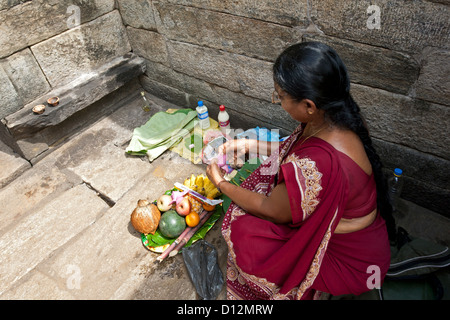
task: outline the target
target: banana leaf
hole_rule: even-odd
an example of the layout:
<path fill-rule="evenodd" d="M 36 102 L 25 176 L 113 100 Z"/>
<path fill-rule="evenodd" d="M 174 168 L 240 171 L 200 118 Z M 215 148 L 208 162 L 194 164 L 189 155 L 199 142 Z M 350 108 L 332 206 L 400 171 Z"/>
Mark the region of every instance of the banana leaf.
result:
<path fill-rule="evenodd" d="M 242 167 L 230 181 L 230 183 L 234 184 L 238 186 L 256 169 L 261 165 L 261 161 L 259 158 L 255 158 L 247 161 Z M 225 213 L 228 209 L 231 203 L 232 202 L 230 198 L 225 195 L 222 195 L 221 198 L 223 200 L 222 207 L 223 205 L 223 210 Z"/>
<path fill-rule="evenodd" d="M 207 233 L 215 224 L 220 217 L 222 213 L 222 205 L 216 205 L 214 213 L 211 216 L 205 223 L 191 238 L 184 247 L 188 247 L 193 244 L 196 240 L 204 239 Z M 143 243 L 148 249 L 160 247 L 169 244 L 173 243 L 177 238 L 168 238 L 161 234 L 159 227 L 154 234 L 149 234 L 147 235 L 141 234 L 141 239 Z"/>

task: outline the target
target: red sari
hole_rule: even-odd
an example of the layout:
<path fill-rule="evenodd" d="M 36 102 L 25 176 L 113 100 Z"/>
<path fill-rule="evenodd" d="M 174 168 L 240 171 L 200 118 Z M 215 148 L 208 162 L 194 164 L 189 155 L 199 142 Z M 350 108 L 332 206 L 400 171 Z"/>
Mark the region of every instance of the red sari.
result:
<path fill-rule="evenodd" d="M 313 299 L 322 291 L 333 295 L 350 294 L 360 294 L 371 289 L 368 285 L 368 278 L 373 274 L 368 271 L 370 266 L 378 267 L 381 282 L 384 278 L 390 263 L 390 248 L 385 223 L 379 214 L 374 222 L 368 227 L 356 232 L 345 234 L 334 234 L 337 225 L 342 217 L 348 218 L 366 215 L 376 208 L 376 192 L 373 176 L 368 175 L 346 155 L 333 148 L 329 143 L 317 138 L 301 140 L 302 126 L 299 126 L 287 140 L 281 145 L 279 150 L 272 155 L 241 184 L 242 187 L 268 196 L 278 183 L 285 182 L 288 191 L 293 220 L 291 224 L 276 224 L 251 215 L 232 202 L 226 213 L 222 227 L 222 233 L 229 249 L 227 265 L 227 299 Z"/>

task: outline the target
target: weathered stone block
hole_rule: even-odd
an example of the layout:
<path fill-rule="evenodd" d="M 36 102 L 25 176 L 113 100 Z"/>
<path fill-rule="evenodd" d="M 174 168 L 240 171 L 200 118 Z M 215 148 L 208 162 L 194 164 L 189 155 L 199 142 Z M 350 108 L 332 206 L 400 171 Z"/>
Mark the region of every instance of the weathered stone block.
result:
<path fill-rule="evenodd" d="M 0 176 L 0 189 L 4 187 L 27 169 L 30 168 L 30 163 L 28 162 L 17 154 L 13 152 L 13 150 L 7 146 L 0 140 L 0 161 L 1 165 Z M 5 205 L 13 199 L 17 199 L 14 196 L 1 202 L 4 210 Z M 0 214 L 0 220 L 4 220 L 4 214 Z M 0 225 L 4 226 L 3 221 Z M 1 199 L 1 193 L 0 196 Z"/>
<path fill-rule="evenodd" d="M 424 47 L 431 46 L 443 48 L 449 48 L 450 40 L 449 7 L 442 4 L 419 0 L 412 3 L 408 1 L 400 1 L 384 0 L 375 2 L 367 0 L 362 1 L 346 0 L 310 0 L 311 19 L 324 33 L 328 35 L 400 51 L 413 52 L 420 52 Z M 367 27 L 369 18 L 372 26 L 374 11 L 368 9 L 373 4 L 378 6 L 380 15 L 378 20 L 380 24 L 380 29 L 371 29 Z"/>
<path fill-rule="evenodd" d="M 350 41 L 324 36 L 311 36 L 307 35 L 303 37 L 305 41 L 317 41 L 325 43 L 335 49 L 346 65 L 350 75 L 351 81 L 357 83 L 383 89 L 389 91 L 403 94 L 407 94 L 417 79 L 420 67 L 416 60 L 408 55 L 403 53 Z"/>
<path fill-rule="evenodd" d="M 225 104 L 230 115 L 233 128 L 248 128 L 248 125 L 247 125 L 238 119 L 243 115 L 249 115 L 255 119 L 252 121 L 253 127 L 257 126 L 262 127 L 262 123 L 265 123 L 268 129 L 280 129 L 283 134 L 291 133 L 298 125 L 299 123 L 290 117 L 288 113 L 278 104 L 273 104 L 270 102 L 272 90 L 269 95 L 268 93 L 264 100 L 252 98 L 245 95 L 236 93 L 220 87 L 215 87 L 216 98 L 213 101 L 217 103 L 216 110 L 217 111 L 220 104 Z"/>
<path fill-rule="evenodd" d="M 186 93 L 178 89 L 162 83 L 156 81 L 146 76 L 141 76 L 140 80 L 144 89 L 151 94 L 159 98 L 167 101 L 181 107 L 190 107 L 187 102 Z"/>
<path fill-rule="evenodd" d="M 279 52 L 291 43 L 301 41 L 296 38 L 296 33 L 294 29 L 276 24 L 254 19 L 247 18 L 213 11 L 177 5 L 177 6 L 158 3 L 155 6 L 159 14 L 159 31 L 170 39 L 219 49 L 252 57 L 256 57 L 268 60 L 275 60 Z"/>
<path fill-rule="evenodd" d="M 268 128 L 279 128 L 285 134 L 289 133 L 297 126 L 297 122 L 291 118 L 279 105 L 274 105 L 270 103 L 272 90 L 262 99 L 256 99 L 243 94 L 234 92 L 222 87 L 210 84 L 200 79 L 181 73 L 157 63 L 153 63 L 147 60 L 146 76 L 142 77 L 141 81 L 145 89 L 151 93 L 172 101 L 182 106 L 191 107 L 195 107 L 198 100 L 209 101 L 208 105 L 210 116 L 217 120 L 219 105 L 224 104 L 230 114 L 233 128 L 241 128 L 246 129 L 258 126 L 265 126 Z M 182 93 L 186 93 L 189 100 L 186 105 L 186 95 Z"/>
<path fill-rule="evenodd" d="M 450 124 L 448 120 L 450 117 L 450 108 L 440 105 L 414 99 L 382 90 L 376 89 L 354 84 L 350 90 L 356 102 L 360 105 L 362 112 L 365 116 L 372 135 L 377 138 L 394 143 L 404 145 L 416 150 L 438 156 L 446 159 L 450 159 L 450 151 L 448 147 L 450 143 L 448 132 L 450 132 Z"/>
<path fill-rule="evenodd" d="M 50 90 L 50 86 L 48 83 L 37 62 L 28 48 L 0 61 L 0 63 L 10 79 L 17 91 L 17 92 L 21 99 L 20 100 L 23 104 L 27 103 Z"/>
<path fill-rule="evenodd" d="M 74 5 L 79 7 L 80 17 L 80 23 L 84 23 L 92 20 L 114 9 L 114 0 L 98 0 L 90 1 L 80 0 L 48 1 L 40 0 L 38 1 L 28 1 L 22 4 L 14 6 L 7 10 L 0 11 L 0 21 L 2 21 L 2 31 L 0 35 L 0 58 L 7 56 L 15 52 L 61 33 L 69 29 L 68 21 L 73 13 L 68 12 L 68 7 Z"/>
<path fill-rule="evenodd" d="M 0 64 L 0 95 L 1 99 L 0 114 L 0 119 L 1 119 L 10 114 L 21 108 L 22 104 L 22 101 L 13 85 L 10 80 L 7 74 L 3 69 Z"/>
<path fill-rule="evenodd" d="M 240 55 L 217 50 L 179 42 L 171 41 L 168 43 L 169 53 L 173 67 L 177 71 L 182 72 L 194 77 L 202 79 L 209 83 L 224 87 L 236 92 L 241 92 L 246 95 L 258 98 L 265 99 L 272 93 L 273 89 L 272 63 Z"/>
<path fill-rule="evenodd" d="M 148 0 L 118 0 L 119 9 L 123 20 L 124 24 L 131 27 L 144 29 L 151 30 L 156 30 L 156 24 L 152 5 L 152 1 Z"/>
<path fill-rule="evenodd" d="M 204 81 L 200 79 L 189 76 L 183 73 L 178 72 L 169 67 L 167 67 L 161 64 L 146 60 L 146 76 L 150 79 L 154 81 L 177 89 L 189 94 L 196 95 L 199 97 L 206 98 L 209 100 L 216 94 L 213 90 L 213 86 Z M 196 104 L 192 105 L 195 106 Z"/>
<path fill-rule="evenodd" d="M 272 0 L 267 0 L 263 1 L 255 0 L 230 1 L 216 0 L 166 0 L 165 2 L 215 11 L 223 12 L 245 17 L 253 18 L 264 21 L 268 21 L 289 26 L 296 26 L 305 28 L 309 25 L 308 10 L 308 0 L 283 0 L 281 5 L 280 1 Z"/>
<path fill-rule="evenodd" d="M 136 29 L 131 27 L 127 27 L 127 29 L 129 40 L 133 49 L 133 52 L 151 61 L 158 62 L 168 66 L 169 65 L 165 39 L 162 35 L 156 32 L 146 30 L 142 29 Z"/>
<path fill-rule="evenodd" d="M 0 241 L 0 275 L 0 292 L 4 292 L 50 255 L 61 246 L 69 241 L 76 235 L 95 222 L 97 218 L 110 207 L 85 185 L 81 184 L 62 194 L 56 199 L 39 208 L 31 215 L 28 215 L 19 221 L 16 227 L 2 234 Z"/>
<path fill-rule="evenodd" d="M 54 87 L 66 84 L 77 78 L 84 76 L 88 76 L 93 70 L 115 57 L 123 55 L 131 50 L 124 26 L 123 26 L 119 12 L 116 10 L 95 20 L 61 34 L 31 47 L 32 51 L 50 83 Z"/>
<path fill-rule="evenodd" d="M 425 49 L 422 53 L 422 69 L 417 82 L 415 85 L 415 96 L 425 100 L 443 104 L 450 105 L 450 51 L 446 50 L 442 50 L 430 47 Z"/>
<path fill-rule="evenodd" d="M 398 167 L 402 169 L 405 180 L 401 197 L 423 207 L 438 213 L 446 217 L 450 218 L 448 209 L 450 206 L 450 187 L 449 183 L 450 179 L 450 171 L 445 169 L 450 167 L 450 160 L 430 155 L 402 145 L 373 138 L 374 145 L 384 165 L 386 176 L 391 175 L 393 170 Z"/>
<path fill-rule="evenodd" d="M 0 209 L 0 232 L 4 232 L 30 212 L 34 210 L 51 199 L 55 198 L 67 190 L 81 183 L 81 179 L 73 176 L 65 175 L 64 170 L 60 170 L 53 165 L 42 165 L 38 164 L 31 169 L 28 162 L 28 170 L 21 176 L 0 190 L 0 201 L 2 205 Z"/>
<path fill-rule="evenodd" d="M 65 86 L 60 87 L 27 105 L 19 111 L 5 118 L 8 129 L 13 136 L 17 139 L 31 135 L 35 132 L 60 123 L 76 112 L 88 106 L 142 74 L 145 70 L 144 60 L 132 54 L 127 55 L 113 59 L 96 70 L 91 72 L 87 77 L 82 77 L 71 83 Z M 41 103 L 45 103 L 46 99 L 52 96 L 57 96 L 61 99 L 58 107 L 47 107 L 45 112 L 41 115 L 36 115 L 31 110 L 34 105 Z"/>
<path fill-rule="evenodd" d="M 7 9 L 25 2 L 32 1 L 30 0 L 0 0 L 0 10 Z"/>

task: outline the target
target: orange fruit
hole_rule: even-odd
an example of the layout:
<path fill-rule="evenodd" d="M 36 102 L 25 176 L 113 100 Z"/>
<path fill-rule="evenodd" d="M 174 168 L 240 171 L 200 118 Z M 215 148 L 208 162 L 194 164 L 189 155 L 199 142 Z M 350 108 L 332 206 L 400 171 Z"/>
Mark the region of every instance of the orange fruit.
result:
<path fill-rule="evenodd" d="M 194 211 L 192 211 L 185 217 L 186 223 L 186 225 L 190 227 L 194 227 L 198 225 L 200 221 L 200 218 L 198 213 Z"/>
<path fill-rule="evenodd" d="M 207 203 L 203 202 L 202 205 L 203 209 L 205 209 L 207 211 L 213 211 L 215 209 L 215 205 L 211 205 Z"/>
<path fill-rule="evenodd" d="M 202 202 L 202 206 L 204 210 L 209 211 L 213 211 L 215 209 L 215 205 L 211 205 L 205 202 Z M 213 200 L 215 199 L 209 197 L 206 199 Z"/>

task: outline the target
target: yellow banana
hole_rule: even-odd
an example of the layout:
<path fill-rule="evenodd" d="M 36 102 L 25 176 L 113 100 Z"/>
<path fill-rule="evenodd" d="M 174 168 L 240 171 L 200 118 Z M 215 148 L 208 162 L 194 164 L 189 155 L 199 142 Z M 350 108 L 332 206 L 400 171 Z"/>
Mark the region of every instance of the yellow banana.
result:
<path fill-rule="evenodd" d="M 204 184 L 204 177 L 202 173 L 200 176 L 199 174 L 196 178 L 195 183 L 199 188 L 203 188 Z"/>
<path fill-rule="evenodd" d="M 195 184 L 195 180 L 196 178 L 194 174 L 191 174 L 190 181 L 190 185 L 192 188 Z"/>
<path fill-rule="evenodd" d="M 217 188 L 212 189 L 209 193 L 206 194 L 207 199 L 208 198 L 215 199 L 217 197 L 221 195 L 221 194 Z"/>

